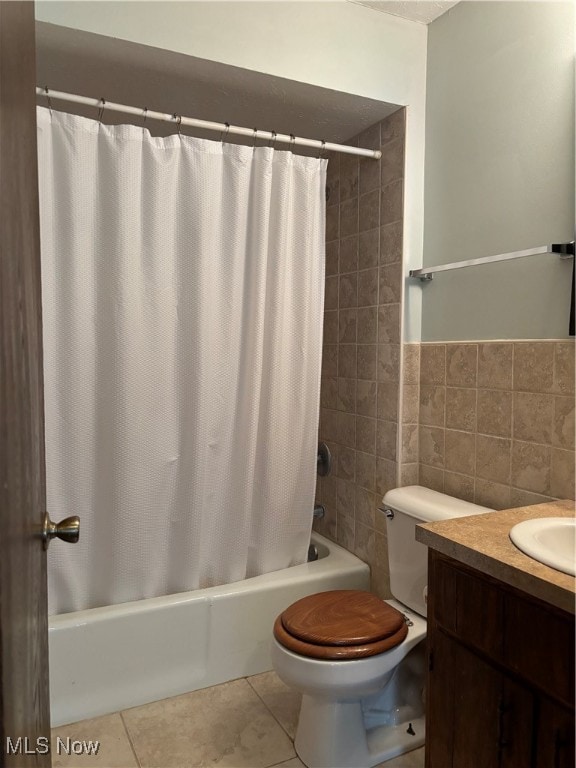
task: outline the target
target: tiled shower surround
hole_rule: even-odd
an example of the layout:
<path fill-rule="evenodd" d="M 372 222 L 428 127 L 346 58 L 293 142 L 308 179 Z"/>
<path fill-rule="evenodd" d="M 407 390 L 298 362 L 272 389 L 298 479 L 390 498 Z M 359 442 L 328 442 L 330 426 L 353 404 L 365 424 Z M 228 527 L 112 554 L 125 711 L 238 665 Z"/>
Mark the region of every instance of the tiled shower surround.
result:
<path fill-rule="evenodd" d="M 460 498 L 498 509 L 540 503 L 553 499 L 575 499 L 574 408 L 574 341 L 507 341 L 406 345 L 407 359 L 413 360 L 413 370 L 417 371 L 418 353 L 420 357 L 419 392 L 419 429 L 414 441 L 418 455 L 420 484 Z"/>
<path fill-rule="evenodd" d="M 385 521 L 377 510 L 386 491 L 398 485 L 418 484 L 496 509 L 538 503 L 557 498 L 574 498 L 574 344 L 572 340 L 460 342 L 405 344 L 401 356 L 401 329 L 404 132 L 405 113 L 403 108 L 348 143 L 383 151 L 381 161 L 338 155 L 330 158 L 327 182 L 326 274 L 325 314 L 319 438 L 328 444 L 334 460 L 331 476 L 318 479 L 316 501 L 325 505 L 326 517 L 314 524 L 316 529 L 371 565 L 372 591 L 383 597 L 390 597 Z"/>
<path fill-rule="evenodd" d="M 402 237 L 405 112 L 403 108 L 348 143 L 383 151 L 380 161 L 345 155 L 332 156 L 329 162 L 327 184 L 326 267 L 325 315 L 319 438 L 329 445 L 333 458 L 333 470 L 330 476 L 319 479 L 316 499 L 326 508 L 326 518 L 315 525 L 318 530 L 357 555 L 371 566 L 373 591 L 382 596 L 389 595 L 389 587 L 384 520 L 376 511 L 385 492 L 397 484 L 396 450 L 400 369 L 400 310 L 402 278 Z"/>

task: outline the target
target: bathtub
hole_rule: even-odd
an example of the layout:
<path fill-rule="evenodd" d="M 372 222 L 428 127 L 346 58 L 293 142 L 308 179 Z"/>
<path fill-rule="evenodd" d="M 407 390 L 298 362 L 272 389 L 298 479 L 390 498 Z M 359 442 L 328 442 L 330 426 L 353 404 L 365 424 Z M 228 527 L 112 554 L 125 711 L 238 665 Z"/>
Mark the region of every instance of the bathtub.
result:
<path fill-rule="evenodd" d="M 295 600 L 312 593 L 330 589 L 369 589 L 369 567 L 349 552 L 314 532 L 311 539 L 318 549 L 319 560 L 227 585 L 49 617 L 49 636 L 51 713 L 53 727 L 109 713 L 266 671 L 271 669 L 270 644 L 273 621 L 280 612 Z"/>

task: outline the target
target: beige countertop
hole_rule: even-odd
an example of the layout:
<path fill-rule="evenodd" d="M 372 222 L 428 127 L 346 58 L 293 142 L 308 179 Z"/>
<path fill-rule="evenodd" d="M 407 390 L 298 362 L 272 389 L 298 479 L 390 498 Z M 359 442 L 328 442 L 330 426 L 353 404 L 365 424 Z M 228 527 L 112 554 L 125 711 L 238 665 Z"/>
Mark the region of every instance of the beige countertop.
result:
<path fill-rule="evenodd" d="M 574 577 L 542 564 L 526 555 L 514 546 L 509 537 L 509 531 L 516 524 L 525 520 L 541 517 L 570 517 L 575 515 L 574 501 L 558 501 L 543 504 L 511 509 L 423 524 L 416 527 L 416 540 L 456 560 L 533 596 L 569 612 L 575 613 L 576 581 Z"/>

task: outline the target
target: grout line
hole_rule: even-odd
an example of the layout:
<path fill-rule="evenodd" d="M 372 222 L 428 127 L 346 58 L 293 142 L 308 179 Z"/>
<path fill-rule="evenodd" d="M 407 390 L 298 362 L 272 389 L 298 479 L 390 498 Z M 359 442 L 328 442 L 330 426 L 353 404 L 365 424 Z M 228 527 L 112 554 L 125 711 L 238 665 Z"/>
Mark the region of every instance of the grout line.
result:
<path fill-rule="evenodd" d="M 119 713 L 121 721 L 133 754 L 135 758 L 137 765 L 141 768 L 141 764 L 132 739 L 129 732 L 128 728 L 123 716 L 124 711 L 120 711 Z"/>
<path fill-rule="evenodd" d="M 251 677 L 246 677 L 245 680 L 247 681 L 251 688 L 272 716 L 275 721 L 282 729 L 286 734 L 290 740 L 293 746 L 294 737 L 289 733 L 282 723 L 276 716 L 274 712 L 250 681 Z M 287 760 L 283 760 L 278 762 L 271 765 L 278 765 Z M 269 670 L 273 672 L 275 670 Z"/>

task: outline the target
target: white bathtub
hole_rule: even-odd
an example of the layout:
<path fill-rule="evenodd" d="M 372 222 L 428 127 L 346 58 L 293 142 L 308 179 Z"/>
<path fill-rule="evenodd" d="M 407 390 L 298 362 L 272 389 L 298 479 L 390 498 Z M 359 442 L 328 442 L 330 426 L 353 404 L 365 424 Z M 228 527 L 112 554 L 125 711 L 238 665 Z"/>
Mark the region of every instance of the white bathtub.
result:
<path fill-rule="evenodd" d="M 330 589 L 369 589 L 369 567 L 349 552 L 315 533 L 311 540 L 318 548 L 319 560 L 228 585 L 49 617 L 50 682 L 52 726 L 57 726 L 116 711 L 270 670 L 270 641 L 274 618 L 288 605 L 307 594 Z"/>

